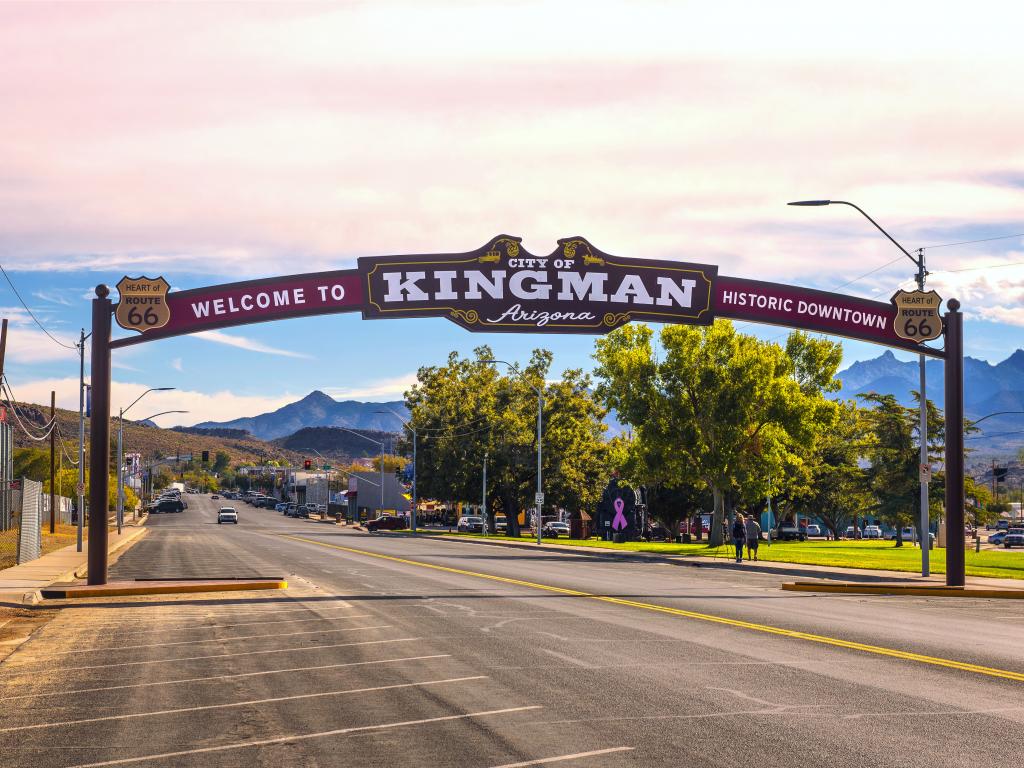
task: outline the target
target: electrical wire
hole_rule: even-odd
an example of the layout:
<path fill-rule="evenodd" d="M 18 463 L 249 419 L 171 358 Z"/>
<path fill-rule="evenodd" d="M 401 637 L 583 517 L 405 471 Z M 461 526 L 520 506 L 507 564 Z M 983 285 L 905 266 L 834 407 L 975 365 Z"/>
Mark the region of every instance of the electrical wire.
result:
<path fill-rule="evenodd" d="M 13 414 L 18 425 L 29 439 L 39 442 L 47 440 L 54 428 L 55 420 L 48 421 L 46 432 L 40 436 L 35 436 L 24 424 L 13 401 L 13 396 L 4 382 L 3 389 L 7 391 L 8 398 L 5 402 Z"/>
<path fill-rule="evenodd" d="M 928 246 L 922 248 L 926 250 L 929 249 L 950 247 L 954 246 L 979 243 L 1013 238 L 1024 237 L 1024 233 L 1016 234 L 974 240 Z"/>
<path fill-rule="evenodd" d="M 60 346 L 70 350 L 77 351 L 77 345 L 68 345 L 54 337 L 43 325 L 28 306 L 7 274 L 7 273 L 0 264 L 0 270 L 9 285 L 21 304 L 32 319 L 48 338 Z"/>

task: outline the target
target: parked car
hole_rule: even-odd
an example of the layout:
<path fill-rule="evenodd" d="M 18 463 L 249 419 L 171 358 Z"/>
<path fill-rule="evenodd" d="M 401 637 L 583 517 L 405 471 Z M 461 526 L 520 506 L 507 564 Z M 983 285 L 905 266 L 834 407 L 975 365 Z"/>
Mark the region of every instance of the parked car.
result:
<path fill-rule="evenodd" d="M 308 519 L 310 515 L 309 508 L 305 505 L 299 505 L 292 516 L 298 518 L 303 518 Z"/>
<path fill-rule="evenodd" d="M 859 529 L 855 529 L 854 526 L 848 526 L 844 532 L 843 536 L 847 539 L 853 539 L 862 537 L 862 533 Z"/>
<path fill-rule="evenodd" d="M 570 537 L 570 528 L 567 523 L 555 521 L 545 523 L 542 527 L 541 532 L 542 536 L 557 538 L 560 536 Z"/>
<path fill-rule="evenodd" d="M 779 524 L 773 533 L 773 538 L 777 540 L 786 541 L 796 540 L 805 541 L 807 534 L 802 529 L 790 522 L 784 522 Z"/>
<path fill-rule="evenodd" d="M 1009 521 L 1004 519 L 999 519 L 996 524 L 996 531 L 1005 531 L 1009 529 Z"/>
<path fill-rule="evenodd" d="M 231 507 L 223 507 L 219 509 L 217 523 L 219 524 L 229 522 L 236 524 L 238 523 L 238 516 L 236 510 Z"/>
<path fill-rule="evenodd" d="M 368 532 L 374 532 L 380 530 L 403 530 L 409 528 L 405 516 L 399 515 L 382 515 L 374 519 L 368 521 L 364 524 Z"/>
<path fill-rule="evenodd" d="M 988 537 L 987 542 L 994 545 L 999 545 L 1003 543 L 1006 536 L 1008 532 L 1004 530 L 998 531 Z"/>
<path fill-rule="evenodd" d="M 212 499 L 210 500 L 217 500 L 221 497 L 217 494 L 212 494 L 210 498 Z"/>
<path fill-rule="evenodd" d="M 483 518 L 479 516 L 464 516 L 459 519 L 457 525 L 457 530 L 460 532 L 467 532 L 482 533 L 483 529 Z"/>
<path fill-rule="evenodd" d="M 289 502 L 285 507 L 282 513 L 286 516 L 291 517 L 295 516 L 295 514 L 298 505 L 293 502 Z"/>
<path fill-rule="evenodd" d="M 276 504 L 274 508 L 278 512 L 284 512 L 288 506 L 288 502 L 281 502 Z"/>
<path fill-rule="evenodd" d="M 277 499 L 273 497 L 266 497 L 260 501 L 260 508 L 274 509 L 278 503 Z"/>
<path fill-rule="evenodd" d="M 653 525 L 648 531 L 647 538 L 651 541 L 671 541 L 671 536 L 670 531 L 665 527 L 661 525 Z"/>
<path fill-rule="evenodd" d="M 1010 528 L 1003 539 L 1003 546 L 1006 548 L 1010 548 L 1018 546 L 1024 547 L 1024 528 Z"/>
<path fill-rule="evenodd" d="M 184 503 L 178 499 L 167 499 L 160 499 L 154 504 L 149 507 L 149 513 L 181 513 L 185 507 Z"/>
<path fill-rule="evenodd" d="M 816 524 L 808 524 L 805 528 L 805 533 L 808 538 L 815 537 L 822 537 L 824 534 L 820 526 Z"/>
<path fill-rule="evenodd" d="M 503 534 L 507 533 L 507 520 L 504 516 L 498 517 L 496 515 L 495 522 L 495 532 L 499 534 Z"/>
<path fill-rule="evenodd" d="M 862 538 L 867 539 L 883 539 L 881 527 L 875 525 L 869 525 L 864 528 Z"/>

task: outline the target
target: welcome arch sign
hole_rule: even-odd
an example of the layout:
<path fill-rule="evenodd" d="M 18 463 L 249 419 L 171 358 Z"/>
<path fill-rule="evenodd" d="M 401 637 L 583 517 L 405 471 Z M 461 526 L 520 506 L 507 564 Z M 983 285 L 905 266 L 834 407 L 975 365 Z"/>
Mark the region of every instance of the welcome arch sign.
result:
<path fill-rule="evenodd" d="M 472 332 L 603 334 L 632 321 L 706 325 L 723 318 L 795 328 L 876 343 L 945 360 L 946 472 L 946 514 L 948 530 L 962 530 L 964 515 L 963 467 L 962 318 L 957 300 L 949 300 L 944 317 L 939 314 L 941 299 L 932 291 L 897 292 L 888 303 L 789 285 L 721 275 L 715 265 L 625 257 L 604 253 L 581 236 L 563 238 L 549 255 L 530 255 L 516 236 L 498 235 L 481 248 L 466 252 L 361 257 L 355 269 L 299 274 L 172 291 L 165 277 L 123 277 L 118 283 L 118 300 L 115 305 L 105 284 L 97 287 L 93 307 L 91 458 L 94 482 L 90 486 L 89 543 L 89 584 L 107 582 L 106 506 L 108 489 L 111 350 L 206 330 L 308 316 L 360 312 L 364 319 L 442 317 Z M 964 542 L 952 536 L 947 548 L 947 584 L 964 585 Z M 111 339 L 112 319 L 132 335 Z M 944 336 L 943 349 L 926 344 Z"/>

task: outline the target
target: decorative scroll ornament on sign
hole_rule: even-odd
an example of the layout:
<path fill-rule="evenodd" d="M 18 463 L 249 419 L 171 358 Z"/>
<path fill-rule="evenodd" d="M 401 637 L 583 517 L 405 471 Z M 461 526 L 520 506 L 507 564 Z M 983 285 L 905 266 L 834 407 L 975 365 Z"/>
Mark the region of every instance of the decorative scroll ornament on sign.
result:
<path fill-rule="evenodd" d="M 906 291 L 901 289 L 894 294 L 891 300 L 897 310 L 893 328 L 896 334 L 900 337 L 920 344 L 941 337 L 943 330 L 939 308 L 943 299 L 933 290 L 929 291 L 916 290 Z"/>

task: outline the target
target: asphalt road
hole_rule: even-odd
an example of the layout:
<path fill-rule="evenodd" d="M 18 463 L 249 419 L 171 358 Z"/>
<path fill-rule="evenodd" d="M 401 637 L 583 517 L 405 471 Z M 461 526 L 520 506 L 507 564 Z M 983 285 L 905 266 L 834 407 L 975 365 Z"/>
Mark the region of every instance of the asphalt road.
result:
<path fill-rule="evenodd" d="M 309 521 L 296 521 L 237 502 L 239 526 L 215 524 L 215 502 L 193 496 L 185 513 L 151 518 L 151 533 L 117 562 L 111 577 L 288 576 L 288 592 L 81 601 L 69 606 L 0 666 L 0 766 L 528 766 L 1020 766 L 1024 760 L 1019 734 L 1024 718 L 1024 606 L 1017 601 L 831 596 L 779 592 L 777 577 L 730 568 L 700 568 L 471 544 L 392 534 L 372 535 Z"/>

